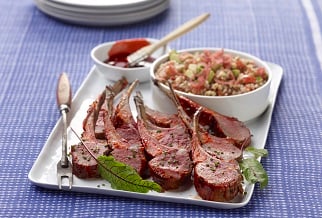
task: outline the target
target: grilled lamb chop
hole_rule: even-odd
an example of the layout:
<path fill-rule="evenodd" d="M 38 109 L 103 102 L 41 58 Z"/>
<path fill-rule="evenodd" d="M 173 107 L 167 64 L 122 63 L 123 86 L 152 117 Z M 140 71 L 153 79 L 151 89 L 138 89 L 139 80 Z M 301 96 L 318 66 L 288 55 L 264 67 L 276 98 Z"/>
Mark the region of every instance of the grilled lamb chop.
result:
<path fill-rule="evenodd" d="M 251 140 L 251 134 L 249 129 L 240 121 L 236 118 L 232 117 L 228 117 L 209 109 L 203 106 L 200 116 L 200 125 L 213 135 L 223 138 L 230 138 L 234 143 L 238 147 L 242 150 L 250 144 Z M 179 95 L 175 94 L 172 88 L 171 84 L 169 84 L 170 91 L 166 90 L 160 85 L 158 81 L 154 81 L 155 85 L 156 85 L 175 103 L 178 108 L 178 104 L 185 112 L 184 116 L 188 115 L 192 119 L 195 113 L 201 105 L 197 103 L 186 97 Z"/>
<path fill-rule="evenodd" d="M 195 115 L 193 121 L 193 132 L 192 139 L 193 143 L 192 156 L 195 165 L 194 170 L 194 183 L 196 190 L 201 198 L 207 200 L 224 202 L 233 200 L 237 195 L 243 192 L 242 185 L 243 178 L 239 168 L 238 162 L 236 160 L 241 153 L 236 150 L 229 145 L 223 144 L 216 144 L 216 142 L 210 139 L 204 144 L 203 139 L 208 138 L 207 133 L 199 131 L 199 121 L 200 110 L 198 110 Z M 208 145 L 216 145 L 216 152 L 209 152 L 209 148 Z M 222 154 L 217 152 L 219 148 L 224 153 Z M 232 152 L 237 153 L 232 155 Z"/>
<path fill-rule="evenodd" d="M 97 135 L 95 129 L 102 105 L 105 100 L 105 89 L 102 94 L 91 104 L 87 112 L 87 115 L 83 122 L 83 128 L 82 139 L 86 145 L 92 152 L 97 157 L 102 155 L 106 155 L 110 152 L 110 148 L 109 148 L 105 139 L 97 139 Z M 99 177 L 99 173 L 97 169 L 98 164 L 86 149 L 82 143 L 80 143 L 71 147 L 71 151 L 73 167 L 73 174 L 80 178 L 95 178 Z M 125 79 L 121 79 L 111 88 L 116 94 L 123 90 L 127 84 L 127 82 Z"/>
<path fill-rule="evenodd" d="M 101 105 L 103 106 L 99 112 L 97 122 L 96 120 L 95 133 L 96 138 L 105 140 L 104 120 L 104 110 L 106 110 L 106 109 L 105 105 Z M 115 96 L 121 92 L 128 84 L 128 81 L 124 78 L 123 78 L 116 82 L 117 83 L 113 86 L 112 90 Z M 107 90 L 103 91 L 106 92 L 106 91 Z"/>
<path fill-rule="evenodd" d="M 188 183 L 191 179 L 192 167 L 192 163 L 187 150 L 183 149 L 170 149 L 161 153 L 163 154 L 158 155 L 151 160 L 150 160 L 148 165 L 152 179 L 160 185 L 163 189 L 167 190 L 176 189 L 183 185 Z"/>
<path fill-rule="evenodd" d="M 194 165 L 194 185 L 197 192 L 202 199 L 214 201 L 219 201 L 223 202 L 230 201 L 243 191 L 242 186 L 243 178 L 238 165 L 237 159 L 241 158 L 242 152 L 239 148 L 234 145 L 235 140 L 228 137 L 222 138 L 211 135 L 199 122 L 199 118 L 208 118 L 207 116 L 201 117 L 202 113 L 205 109 L 195 103 L 193 110 L 196 111 L 192 118 L 187 113 L 188 110 L 182 106 L 176 95 L 174 93 L 171 87 L 170 88 L 172 92 L 172 96 L 170 96 L 176 105 L 178 110 L 179 115 L 187 127 L 189 128 L 192 135 L 192 158 Z"/>
<path fill-rule="evenodd" d="M 205 127 L 206 127 L 209 132 L 216 136 L 221 137 L 226 137 L 231 139 L 237 147 L 243 149 L 249 145 L 251 140 L 251 135 L 250 131 L 242 122 L 237 119 L 233 117 L 229 117 L 225 116 L 207 108 L 203 107 L 200 113 L 200 124 Z M 199 109 L 200 105 L 193 101 L 185 97 L 177 95 L 181 106 L 190 117 L 193 117 L 194 113 Z"/>
<path fill-rule="evenodd" d="M 242 158 L 242 150 L 237 147 L 234 145 L 234 141 L 229 138 L 222 138 L 212 135 L 208 132 L 199 130 L 199 140 L 201 144 L 202 149 L 206 151 L 209 155 L 214 156 L 219 159 L 224 160 L 238 160 Z"/>
<path fill-rule="evenodd" d="M 145 157 L 145 153 L 137 127 L 137 125 L 132 115 L 129 103 L 129 99 L 132 92 L 137 85 L 139 81 L 134 81 L 128 89 L 123 95 L 120 101 L 117 105 L 114 114 L 113 111 L 113 101 L 114 97 L 112 92 L 107 91 L 106 98 L 107 109 L 104 113 L 104 126 L 106 139 L 108 143 L 112 150 L 111 154 L 116 160 L 124 163 L 132 167 L 143 177 L 147 176 L 146 168 L 147 162 Z"/>
<path fill-rule="evenodd" d="M 191 142 L 190 136 L 184 124 L 174 115 L 160 114 L 162 113 L 152 110 L 144 105 L 142 97 L 139 93 L 135 98 L 135 102 L 137 107 L 138 115 L 137 121 L 139 130 L 143 144 L 147 152 L 151 159 L 148 164 L 151 176 L 154 181 L 161 185 L 164 190 L 177 189 L 177 188 L 191 179 L 192 167 L 192 162 L 190 158 Z M 173 118 L 172 122 L 164 118 L 169 118 L 169 116 Z M 147 110 L 149 114 L 146 113 Z"/>
<path fill-rule="evenodd" d="M 101 109 L 99 112 L 97 122 L 96 120 L 95 131 L 95 136 L 97 139 L 101 139 L 105 140 L 105 136 L 104 123 L 104 110 Z"/>
<path fill-rule="evenodd" d="M 195 165 L 194 170 L 194 185 L 197 192 L 202 199 L 212 201 L 226 202 L 232 200 L 236 197 L 243 192 L 242 185 L 243 178 L 240 172 L 239 173 L 238 163 L 222 161 L 216 161 L 216 159 L 207 159 L 206 161 L 200 162 Z"/>
<path fill-rule="evenodd" d="M 105 99 L 104 94 L 101 94 L 97 101 L 94 101 L 87 112 L 87 115 L 83 123 L 83 127 L 84 131 L 82 135 L 82 139 L 86 145 L 92 152 L 97 157 L 105 154 L 109 154 L 110 150 L 107 144 L 106 140 L 98 140 L 95 136 L 95 126 L 98 114 L 101 106 Z M 99 177 L 99 173 L 97 169 L 97 162 L 86 149 L 82 143 L 71 146 L 72 161 L 73 163 L 73 174 L 80 178 L 92 178 Z"/>
<path fill-rule="evenodd" d="M 178 114 L 168 114 L 157 111 L 152 109 L 145 105 L 144 109 L 145 109 L 146 118 L 151 122 L 156 125 L 160 127 L 172 127 L 178 125 L 183 125 L 183 124 L 182 120 L 178 117 Z M 139 98 L 143 99 L 142 97 Z"/>

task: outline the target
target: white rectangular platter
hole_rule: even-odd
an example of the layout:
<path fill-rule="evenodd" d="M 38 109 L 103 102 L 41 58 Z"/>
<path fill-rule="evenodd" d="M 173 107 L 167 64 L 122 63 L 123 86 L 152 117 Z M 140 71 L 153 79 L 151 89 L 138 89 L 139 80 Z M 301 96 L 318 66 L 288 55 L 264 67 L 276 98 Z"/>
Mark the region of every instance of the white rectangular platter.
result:
<path fill-rule="evenodd" d="M 200 199 L 193 186 L 183 190 L 170 191 L 166 191 L 162 193 L 152 192 L 144 194 L 112 189 L 107 181 L 100 179 L 80 179 L 75 176 L 73 178 L 73 186 L 71 191 L 79 192 L 103 194 L 141 199 L 163 201 L 197 205 L 216 208 L 227 209 L 239 208 L 245 206 L 251 199 L 255 186 L 252 184 L 246 184 L 244 188 L 247 194 L 241 199 L 235 202 L 213 202 Z M 58 189 L 56 173 L 56 166 L 61 156 L 61 140 L 62 122 L 59 120 L 47 140 L 39 155 L 29 173 L 28 177 L 31 182 L 39 186 L 51 189 Z M 93 67 L 74 97 L 72 104 L 72 108 L 68 115 L 70 122 L 70 126 L 80 135 L 82 131 L 82 122 L 86 115 L 86 112 L 89 106 L 97 97 L 107 84 L 111 84 L 113 82 L 105 80 L 96 70 L 95 67 Z M 283 74 L 283 69 L 278 65 L 271 63 L 267 63 L 272 70 L 273 74 L 269 99 L 270 103 L 266 111 L 260 117 L 245 123 L 253 135 L 251 145 L 257 148 L 264 148 L 265 146 L 270 126 L 272 115 L 279 88 Z M 160 104 L 160 100 L 154 94 L 151 83 L 140 83 L 137 88 L 143 95 L 145 103 L 152 108 L 165 112 L 170 112 L 171 105 L 169 105 L 169 111 L 164 111 L 164 101 Z M 78 143 L 77 137 L 70 130 L 68 133 L 68 140 L 69 150 L 71 145 Z M 63 190 L 68 191 L 68 180 L 63 181 Z M 132 98 L 131 105 L 134 116 L 137 116 Z M 160 105 L 163 105 L 163 110 L 160 109 Z"/>

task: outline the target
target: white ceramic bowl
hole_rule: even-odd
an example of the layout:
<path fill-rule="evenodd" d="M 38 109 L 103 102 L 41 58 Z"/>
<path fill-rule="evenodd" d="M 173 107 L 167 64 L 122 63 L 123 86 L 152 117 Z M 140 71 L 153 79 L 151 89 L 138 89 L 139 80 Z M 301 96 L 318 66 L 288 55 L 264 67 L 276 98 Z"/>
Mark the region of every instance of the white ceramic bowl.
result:
<path fill-rule="evenodd" d="M 137 79 L 141 82 L 148 81 L 150 77 L 149 74 L 150 67 L 141 67 L 129 68 L 125 68 L 114 66 L 104 63 L 105 60 L 108 59 L 108 52 L 112 46 L 116 42 L 114 41 L 108 42 L 98 45 L 92 49 L 91 53 L 91 57 L 95 64 L 98 72 L 107 80 L 116 81 L 122 77 L 126 77 L 129 82 L 132 82 Z M 155 59 L 162 55 L 166 54 L 171 50 L 167 45 L 166 47 L 162 47 L 153 53 L 151 56 Z M 153 44 L 158 41 L 157 39 L 147 38 L 145 39 Z"/>
<path fill-rule="evenodd" d="M 198 95 L 187 93 L 180 91 L 175 91 L 184 96 L 188 97 L 192 100 L 208 108 L 227 116 L 234 117 L 242 121 L 247 121 L 253 119 L 257 117 L 264 112 L 267 107 L 269 103 L 269 94 L 272 77 L 272 73 L 271 70 L 266 63 L 258 58 L 246 53 L 238 51 L 228 49 L 224 49 L 224 52 L 236 56 L 253 60 L 257 65 L 264 67 L 268 75 L 268 81 L 262 86 L 254 90 L 247 93 L 235 95 L 227 96 L 206 96 Z M 173 110 L 172 103 L 168 99 L 168 105 L 171 106 L 166 106 L 165 101 L 167 101 L 167 97 L 153 84 L 153 95 L 155 99 L 156 103 L 160 109 L 168 109 Z M 155 79 L 155 72 L 161 63 L 167 62 L 169 58 L 167 54 L 155 60 L 153 64 L 150 71 L 151 80 Z M 184 52 L 191 52 L 204 51 L 206 50 L 211 51 L 215 51 L 222 50 L 222 48 L 197 48 L 193 49 L 187 49 L 178 51 L 179 53 Z M 167 86 L 162 84 L 163 88 L 169 89 Z"/>

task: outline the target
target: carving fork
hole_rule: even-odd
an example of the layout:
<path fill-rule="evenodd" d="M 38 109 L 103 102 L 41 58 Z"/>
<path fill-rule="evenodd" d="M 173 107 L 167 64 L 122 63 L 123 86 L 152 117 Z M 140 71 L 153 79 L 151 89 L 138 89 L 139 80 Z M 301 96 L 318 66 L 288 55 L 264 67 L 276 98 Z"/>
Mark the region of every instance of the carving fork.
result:
<path fill-rule="evenodd" d="M 69 112 L 71 104 L 71 89 L 69 81 L 66 73 L 62 73 L 59 78 L 57 89 L 56 98 L 57 96 L 57 102 L 60 112 L 62 116 L 63 127 L 62 136 L 62 154 L 61 159 L 57 164 L 57 178 L 59 189 L 63 188 L 62 187 L 62 179 L 66 177 L 68 178 L 69 182 L 69 190 L 70 188 L 71 190 L 73 181 L 72 166 L 71 162 L 68 160 L 67 153 L 67 113 Z"/>

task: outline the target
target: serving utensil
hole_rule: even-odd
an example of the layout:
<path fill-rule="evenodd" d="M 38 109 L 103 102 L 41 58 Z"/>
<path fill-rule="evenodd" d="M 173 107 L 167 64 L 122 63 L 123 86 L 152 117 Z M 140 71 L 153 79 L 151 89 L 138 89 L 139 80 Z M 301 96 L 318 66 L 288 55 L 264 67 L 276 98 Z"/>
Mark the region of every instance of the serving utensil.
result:
<path fill-rule="evenodd" d="M 56 97 L 57 97 L 57 102 L 62 118 L 63 125 L 62 136 L 62 152 L 61 159 L 57 164 L 57 178 L 59 189 L 63 188 L 62 187 L 62 182 L 63 178 L 68 178 L 69 182 L 69 189 L 73 188 L 72 187 L 73 180 L 72 169 L 72 165 L 67 156 L 67 113 L 69 112 L 71 104 L 71 95 L 72 97 L 70 84 L 66 73 L 62 73 L 60 76 L 58 81 Z"/>
<path fill-rule="evenodd" d="M 144 47 L 138 50 L 127 57 L 127 59 L 129 66 L 134 66 L 148 57 L 155 51 L 159 48 L 165 45 L 172 40 L 173 40 L 186 33 L 196 27 L 207 19 L 210 15 L 209 13 L 205 13 L 187 22 L 164 37 L 159 41 L 150 45 Z"/>

